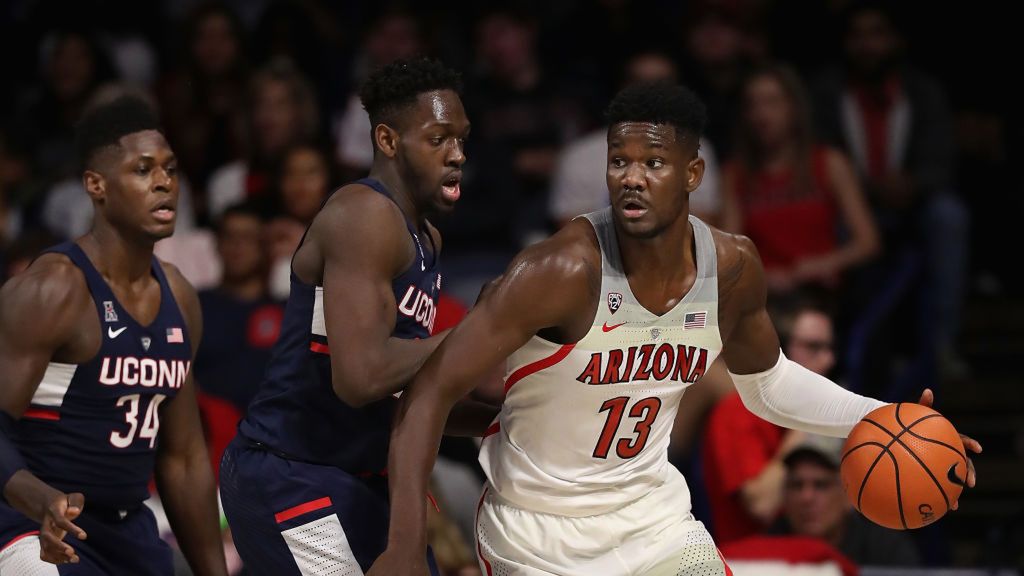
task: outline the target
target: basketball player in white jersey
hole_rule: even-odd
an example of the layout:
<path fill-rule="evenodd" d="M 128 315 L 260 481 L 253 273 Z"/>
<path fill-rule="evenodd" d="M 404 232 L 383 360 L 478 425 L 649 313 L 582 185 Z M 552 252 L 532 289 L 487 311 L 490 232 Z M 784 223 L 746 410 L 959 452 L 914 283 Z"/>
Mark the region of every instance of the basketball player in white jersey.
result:
<path fill-rule="evenodd" d="M 370 576 L 424 574 L 426 484 L 449 408 L 492 366 L 508 357 L 505 402 L 483 443 L 480 460 L 488 478 L 477 517 L 477 548 L 486 575 L 713 575 L 730 573 L 704 526 L 692 517 L 688 485 L 666 458 L 672 424 L 683 393 L 721 353 L 747 407 L 757 415 L 785 427 L 843 437 L 865 414 L 883 403 L 853 394 L 786 359 L 765 308 L 767 290 L 756 249 L 747 238 L 725 234 L 688 215 L 688 197 L 699 185 L 705 168 L 696 146 L 705 122 L 705 107 L 691 91 L 676 85 L 650 84 L 627 87 L 610 104 L 607 177 L 612 206 L 575 220 L 550 239 L 525 250 L 485 292 L 477 306 L 438 349 L 405 392 L 394 425 L 389 463 L 392 515 L 388 548 L 370 571 Z"/>

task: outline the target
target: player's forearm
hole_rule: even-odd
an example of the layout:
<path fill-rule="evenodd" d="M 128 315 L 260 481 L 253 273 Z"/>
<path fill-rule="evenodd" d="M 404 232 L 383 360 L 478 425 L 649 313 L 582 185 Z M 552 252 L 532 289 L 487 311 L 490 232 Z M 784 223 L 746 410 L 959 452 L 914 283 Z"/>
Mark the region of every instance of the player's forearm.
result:
<path fill-rule="evenodd" d="M 55 499 L 62 492 L 44 482 L 26 469 L 21 469 L 15 473 L 5 485 L 3 489 L 3 497 L 9 505 L 33 521 L 41 524 L 45 515 L 47 503 Z"/>
<path fill-rule="evenodd" d="M 170 525 L 189 564 L 196 576 L 227 576 L 227 570 L 221 542 L 215 486 L 213 477 L 205 450 L 197 450 L 185 457 L 165 456 L 158 459 L 157 472 L 157 485 Z"/>
<path fill-rule="evenodd" d="M 495 406 L 467 398 L 463 398 L 453 407 L 447 419 L 444 430 L 444 434 L 450 436 L 473 437 L 479 437 L 483 436 L 500 411 L 500 407 Z"/>
<path fill-rule="evenodd" d="M 411 553 L 420 554 L 425 553 L 426 541 L 426 517 L 427 487 L 436 457 L 446 418 L 453 402 L 447 401 L 431 390 L 429 381 L 418 379 L 411 390 L 403 396 L 393 422 L 388 466 L 390 483 L 391 515 L 388 543 L 389 548 L 396 549 L 409 547 Z"/>
<path fill-rule="evenodd" d="M 852 427 L 856 424 L 869 412 L 883 405 L 880 401 L 855 394 L 789 360 L 780 351 L 778 363 L 768 371 L 752 374 L 730 374 L 745 406 L 753 413 L 766 420 L 782 427 L 836 437 L 846 437 Z"/>
<path fill-rule="evenodd" d="M 404 390 L 429 357 L 441 343 L 447 332 L 422 340 L 389 337 L 385 344 L 373 354 L 368 354 L 361 357 L 332 359 L 332 379 L 336 394 L 344 401 L 352 406 L 359 407 L 386 398 Z"/>

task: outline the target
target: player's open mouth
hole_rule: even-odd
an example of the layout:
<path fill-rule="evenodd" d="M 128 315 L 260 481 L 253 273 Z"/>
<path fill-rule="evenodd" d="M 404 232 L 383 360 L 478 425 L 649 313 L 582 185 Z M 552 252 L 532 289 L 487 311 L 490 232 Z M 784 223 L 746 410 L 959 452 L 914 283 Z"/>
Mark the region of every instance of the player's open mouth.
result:
<path fill-rule="evenodd" d="M 637 219 L 643 217 L 647 212 L 647 208 L 639 203 L 634 201 L 628 201 L 623 204 L 622 212 L 625 217 L 629 219 Z"/>
<path fill-rule="evenodd" d="M 169 204 L 165 205 L 160 205 L 153 209 L 152 212 L 155 218 L 162 223 L 170 223 L 174 221 L 176 211 L 174 207 Z"/>
<path fill-rule="evenodd" d="M 448 176 L 442 183 L 442 192 L 444 199 L 450 202 L 454 202 L 458 200 L 461 194 L 460 184 L 461 182 L 461 172 L 457 172 Z"/>

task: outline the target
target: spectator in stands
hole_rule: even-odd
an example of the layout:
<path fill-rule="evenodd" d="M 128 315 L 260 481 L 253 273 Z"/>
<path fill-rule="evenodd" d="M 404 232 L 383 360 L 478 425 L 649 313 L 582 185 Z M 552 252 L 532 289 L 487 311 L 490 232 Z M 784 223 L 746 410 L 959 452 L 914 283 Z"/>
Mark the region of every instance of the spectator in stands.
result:
<path fill-rule="evenodd" d="M 247 134 L 245 112 L 246 90 L 248 83 L 248 64 L 245 57 L 246 43 L 242 26 L 236 15 L 226 6 L 216 2 L 204 2 L 196 6 L 187 19 L 182 70 L 167 79 L 159 93 L 169 140 L 177 155 L 183 171 L 198 187 L 198 200 L 205 199 L 206 183 L 215 169 L 245 155 Z M 199 201 L 197 205 L 205 213 L 205 202 Z"/>
<path fill-rule="evenodd" d="M 283 315 L 283 305 L 269 296 L 267 285 L 267 262 L 264 217 L 255 207 L 243 204 L 228 208 L 222 216 L 217 229 L 217 246 L 222 263 L 223 275 L 219 287 L 198 292 L 204 319 L 204 335 L 196 356 L 194 371 L 200 396 L 200 405 L 215 470 L 219 467 L 220 455 L 226 445 L 234 436 L 236 425 L 262 380 L 264 370 L 278 336 Z"/>
<path fill-rule="evenodd" d="M 839 470 L 842 439 L 814 436 L 809 436 L 806 440 L 788 454 L 784 460 L 786 470 L 783 503 L 784 516 L 771 530 L 773 534 L 807 536 L 822 539 L 833 546 L 858 565 L 881 566 L 914 566 L 919 564 L 919 554 L 907 534 L 877 526 L 852 509 L 842 488 Z"/>
<path fill-rule="evenodd" d="M 683 75 L 691 86 L 702 96 L 708 108 L 708 124 L 705 134 L 721 158 L 730 158 L 733 152 L 734 116 L 740 107 L 742 83 L 752 65 L 759 60 L 763 51 L 751 25 L 748 12 L 735 2 L 698 1 L 689 3 L 681 37 L 685 40 L 684 48 L 686 57 Z"/>
<path fill-rule="evenodd" d="M 359 86 L 369 73 L 398 59 L 410 59 L 422 54 L 424 49 L 419 23 L 410 13 L 400 10 L 387 10 L 368 26 L 354 65 L 353 85 Z M 373 156 L 372 142 L 367 136 L 372 130 L 369 118 L 354 90 L 348 97 L 343 112 L 335 121 L 334 136 L 336 143 L 336 160 L 342 172 L 342 182 L 364 177 L 371 167 Z"/>
<path fill-rule="evenodd" d="M 817 86 L 815 101 L 821 133 L 828 143 L 843 149 L 851 157 L 871 203 L 889 259 L 885 267 L 865 273 L 863 293 L 875 297 L 881 287 L 894 284 L 908 266 L 903 256 L 909 253 L 923 272 L 924 304 L 917 323 L 922 346 L 915 353 L 922 366 L 936 364 L 931 360 L 938 356 L 941 366 L 963 373 L 963 366 L 953 352 L 953 343 L 959 328 L 968 253 L 968 213 L 952 189 L 955 148 L 951 113 L 944 92 L 933 79 L 910 64 L 893 12 L 895 6 L 883 0 L 860 0 L 849 5 L 843 18 L 845 59 L 842 65 L 824 74 Z M 881 304 L 874 300 L 862 303 L 864 309 L 878 309 Z M 917 386 L 935 384 L 926 376 Z"/>
<path fill-rule="evenodd" d="M 576 216 L 602 208 L 609 204 L 609 194 L 605 175 L 607 162 L 607 127 L 603 126 L 566 145 L 559 154 L 552 184 L 549 202 L 550 217 L 560 227 Z M 709 141 L 702 139 L 699 152 L 705 161 L 704 177 L 698 190 L 690 196 L 690 212 L 713 225 L 717 224 L 720 202 L 718 165 L 714 151 Z M 622 86 L 633 83 L 658 81 L 679 82 L 678 69 L 673 59 L 666 54 L 658 51 L 642 51 L 632 56 L 626 63 L 622 76 Z"/>
<path fill-rule="evenodd" d="M 785 66 L 775 65 L 758 69 L 744 82 L 742 107 L 738 126 L 734 159 L 726 163 L 723 176 L 724 209 L 723 226 L 728 231 L 747 235 L 758 245 L 770 292 L 785 295 L 808 285 L 835 288 L 842 272 L 871 258 L 878 250 L 877 233 L 856 176 L 846 158 L 836 150 L 815 145 L 810 118 L 810 109 L 798 76 Z"/>
<path fill-rule="evenodd" d="M 290 147 L 301 142 L 314 140 L 318 132 L 318 112 L 315 95 L 306 80 L 289 60 L 275 60 L 254 74 L 250 90 L 249 125 L 251 132 L 248 158 L 225 165 L 212 174 L 207 188 L 209 216 L 216 219 L 229 205 L 248 200 L 267 203 L 273 188 L 273 176 L 278 168 L 283 153 Z"/>
<path fill-rule="evenodd" d="M 282 157 L 281 168 L 275 184 L 277 192 L 274 214 L 267 226 L 268 252 L 270 265 L 269 284 L 270 293 L 277 299 L 286 300 L 290 289 L 291 259 L 305 231 L 319 210 L 321 205 L 333 189 L 334 184 L 328 157 L 322 150 L 311 144 L 299 144 L 289 149 Z"/>
<path fill-rule="evenodd" d="M 40 49 L 42 66 L 39 86 L 23 98 L 12 115 L 14 126 L 13 139 L 30 152 L 32 171 L 40 180 L 43 188 L 60 179 L 77 173 L 73 144 L 73 126 L 99 86 L 113 77 L 109 56 L 92 33 L 83 28 L 53 30 L 44 39 Z"/>
<path fill-rule="evenodd" d="M 523 247 L 546 236 L 551 231 L 548 216 L 548 193 L 559 148 L 566 141 L 579 135 L 585 124 L 582 110 L 559 84 L 559 78 L 549 75 L 538 52 L 538 24 L 535 14 L 522 10 L 488 7 L 475 26 L 475 53 L 478 59 L 475 70 L 468 75 L 464 101 L 473 129 L 466 146 L 467 157 L 472 159 L 464 172 L 463 189 L 487 191 L 483 193 L 465 193 L 460 200 L 458 208 L 441 226 L 445 239 L 446 267 L 449 271 L 450 286 L 465 303 L 473 303 L 482 284 L 500 274 L 514 254 Z"/>
<path fill-rule="evenodd" d="M 774 521 L 781 507 L 784 476 L 783 458 L 805 437 L 803 433 L 786 430 L 759 418 L 745 408 L 737 392 L 732 391 L 712 409 L 704 434 L 704 481 L 710 502 L 713 535 L 718 543 L 724 544 L 758 533 Z M 822 309 L 802 303 L 793 309 L 774 313 L 773 317 L 785 353 L 790 359 L 819 374 L 827 374 L 834 364 L 832 323 L 830 318 Z"/>

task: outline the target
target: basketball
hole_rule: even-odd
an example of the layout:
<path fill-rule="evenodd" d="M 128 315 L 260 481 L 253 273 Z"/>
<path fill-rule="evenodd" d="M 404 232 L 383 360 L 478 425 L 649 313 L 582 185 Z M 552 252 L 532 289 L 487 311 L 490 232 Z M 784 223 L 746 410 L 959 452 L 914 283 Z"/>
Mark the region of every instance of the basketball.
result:
<path fill-rule="evenodd" d="M 893 529 L 915 529 L 932 523 L 945 515 L 958 499 L 964 487 L 968 468 L 962 441 L 954 426 L 938 412 L 918 404 L 900 403 L 886 405 L 871 412 L 853 428 L 843 448 L 841 464 L 841 476 L 844 489 L 852 505 L 866 517 L 879 525 Z"/>

